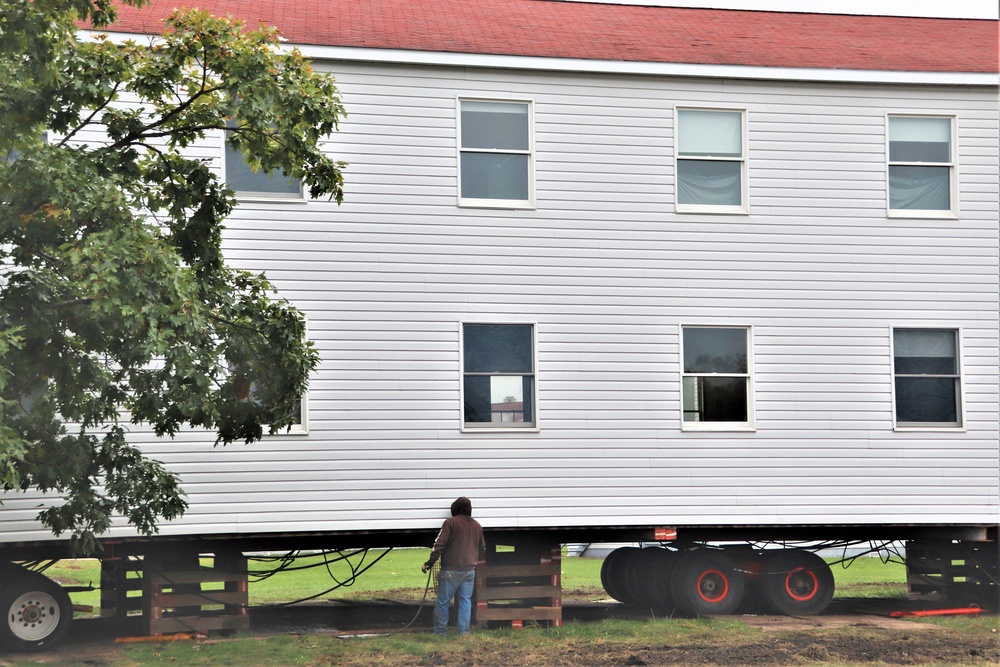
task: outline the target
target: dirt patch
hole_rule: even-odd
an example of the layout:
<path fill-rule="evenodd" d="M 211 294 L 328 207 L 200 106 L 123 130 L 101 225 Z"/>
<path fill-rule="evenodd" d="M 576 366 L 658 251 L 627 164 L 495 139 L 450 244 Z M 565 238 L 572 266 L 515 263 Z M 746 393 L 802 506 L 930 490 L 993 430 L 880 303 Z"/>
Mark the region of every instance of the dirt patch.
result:
<path fill-rule="evenodd" d="M 919 624 L 906 620 L 866 614 L 835 614 L 811 617 L 763 616 L 742 616 L 738 619 L 752 627 L 763 630 L 787 632 L 815 629 L 876 628 L 909 632 L 938 631 L 941 627 L 930 624 Z"/>
<path fill-rule="evenodd" d="M 469 664 L 604 665 L 643 666 L 682 665 L 804 665 L 816 663 L 833 664 L 924 665 L 996 665 L 1000 659 L 996 644 L 986 640 L 972 645 L 967 639 L 957 643 L 945 633 L 900 633 L 883 629 L 868 629 L 862 633 L 791 632 L 740 641 L 728 641 L 723 645 L 709 641 L 670 645 L 650 645 L 626 647 L 580 645 L 569 647 L 558 656 L 547 652 L 544 656 L 504 655 L 483 656 L 480 650 Z M 429 660 L 411 665 L 434 665 Z"/>

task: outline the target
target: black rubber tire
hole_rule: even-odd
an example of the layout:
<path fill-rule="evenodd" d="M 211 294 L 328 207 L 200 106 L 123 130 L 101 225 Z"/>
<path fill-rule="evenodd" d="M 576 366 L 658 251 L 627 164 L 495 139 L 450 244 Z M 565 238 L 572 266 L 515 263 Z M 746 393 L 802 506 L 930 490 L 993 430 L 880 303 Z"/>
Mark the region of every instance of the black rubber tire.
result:
<path fill-rule="evenodd" d="M 631 555 L 625 567 L 625 581 L 628 595 L 635 605 L 643 607 L 653 607 L 652 591 L 649 585 L 651 574 L 664 549 L 657 547 L 643 548 Z"/>
<path fill-rule="evenodd" d="M 763 596 L 770 608 L 776 612 L 794 616 L 807 616 L 821 614 L 829 604 L 834 594 L 835 588 L 834 578 L 829 566 L 823 559 L 811 552 L 800 550 L 786 550 L 768 558 L 765 567 L 762 584 Z"/>
<path fill-rule="evenodd" d="M 679 559 L 671 577 L 671 594 L 678 608 L 684 613 L 695 616 L 731 614 L 737 609 L 744 595 L 744 578 L 730 557 L 722 553 L 705 550 L 695 550 L 683 554 Z"/>
<path fill-rule="evenodd" d="M 4 620 L 0 625 L 0 646 L 11 651 L 28 652 L 48 649 L 56 645 L 70 627 L 73 612 L 70 598 L 61 586 L 41 574 L 24 570 L 0 586 L 0 610 L 4 615 Z"/>
<path fill-rule="evenodd" d="M 678 552 L 665 549 L 660 549 L 655 562 L 649 572 L 647 584 L 649 589 L 651 600 L 651 605 L 654 610 L 661 613 L 671 612 L 677 607 L 671 592 L 671 579 L 675 568 L 680 556 Z"/>
<path fill-rule="evenodd" d="M 601 583 L 608 595 L 617 601 L 627 604 L 631 604 L 635 602 L 629 593 L 626 580 L 626 569 L 630 560 L 640 549 L 633 547 L 621 547 L 613 551 L 605 557 L 601 570 Z"/>

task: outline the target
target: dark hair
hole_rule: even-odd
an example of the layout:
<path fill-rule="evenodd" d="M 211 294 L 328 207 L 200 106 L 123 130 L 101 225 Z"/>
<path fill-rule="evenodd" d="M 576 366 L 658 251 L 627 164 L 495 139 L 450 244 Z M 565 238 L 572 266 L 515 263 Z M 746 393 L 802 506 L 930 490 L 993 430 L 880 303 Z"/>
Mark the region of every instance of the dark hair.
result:
<path fill-rule="evenodd" d="M 459 497 L 451 504 L 451 512 L 452 516 L 463 515 L 471 516 L 472 508 L 472 503 L 467 497 Z"/>

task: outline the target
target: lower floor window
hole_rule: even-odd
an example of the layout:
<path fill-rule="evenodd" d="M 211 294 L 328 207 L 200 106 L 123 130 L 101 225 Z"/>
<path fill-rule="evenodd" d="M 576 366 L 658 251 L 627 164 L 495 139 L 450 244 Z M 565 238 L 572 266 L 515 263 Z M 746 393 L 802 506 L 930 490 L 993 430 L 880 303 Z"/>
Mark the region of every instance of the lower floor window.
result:
<path fill-rule="evenodd" d="M 463 343 L 463 423 L 465 427 L 535 427 L 534 390 L 535 381 L 534 366 L 534 327 L 529 324 L 464 324 L 462 329 Z"/>
<path fill-rule="evenodd" d="M 682 330 L 683 361 L 682 384 L 683 420 L 686 429 L 698 425 L 752 427 L 752 405 L 750 363 L 749 329 L 744 327 L 713 327 L 685 326 Z"/>
<path fill-rule="evenodd" d="M 957 427 L 962 425 L 961 386 L 958 331 L 951 329 L 910 329 L 898 328 L 893 330 L 893 356 L 895 419 L 897 426 L 944 426 Z"/>

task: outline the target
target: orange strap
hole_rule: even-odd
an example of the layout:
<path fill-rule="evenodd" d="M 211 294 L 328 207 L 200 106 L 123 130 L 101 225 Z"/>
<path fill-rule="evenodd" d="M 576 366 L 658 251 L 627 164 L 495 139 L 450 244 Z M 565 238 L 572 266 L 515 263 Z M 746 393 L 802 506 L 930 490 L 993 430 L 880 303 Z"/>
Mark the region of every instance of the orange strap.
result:
<path fill-rule="evenodd" d="M 890 613 L 890 617 L 898 618 L 901 617 L 917 617 L 932 616 L 955 615 L 973 615 L 981 613 L 983 610 L 976 605 L 965 608 L 944 609 L 934 610 L 906 611 L 895 611 Z"/>

